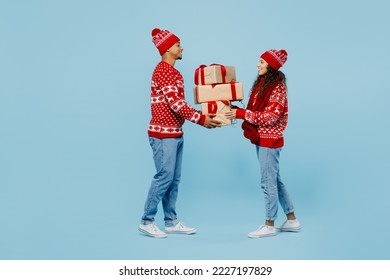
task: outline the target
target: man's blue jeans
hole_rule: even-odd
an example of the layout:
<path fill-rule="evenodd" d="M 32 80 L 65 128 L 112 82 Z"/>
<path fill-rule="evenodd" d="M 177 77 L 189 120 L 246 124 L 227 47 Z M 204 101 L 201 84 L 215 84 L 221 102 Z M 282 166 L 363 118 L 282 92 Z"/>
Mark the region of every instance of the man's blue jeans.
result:
<path fill-rule="evenodd" d="M 162 204 L 164 213 L 165 226 L 174 226 L 177 222 L 176 207 L 176 203 L 178 192 L 178 186 L 180 181 L 183 149 L 184 140 L 183 137 L 175 138 L 165 138 L 161 139 L 149 137 L 150 144 L 153 151 L 153 155 L 156 171 L 156 173 L 153 178 L 151 184 L 145 204 L 144 209 L 144 214 L 141 223 L 145 224 L 149 224 L 153 222 L 158 209 L 158 205 L 162 200 Z"/>
<path fill-rule="evenodd" d="M 294 207 L 290 196 L 286 188 L 281 179 L 279 172 L 279 159 L 281 148 L 271 148 L 256 146 L 256 150 L 258 159 L 260 164 L 261 178 L 261 187 L 264 192 L 265 201 L 266 219 L 272 221 L 276 220 L 278 211 L 278 201 L 279 201 L 286 215 L 287 214 L 294 212 Z"/>

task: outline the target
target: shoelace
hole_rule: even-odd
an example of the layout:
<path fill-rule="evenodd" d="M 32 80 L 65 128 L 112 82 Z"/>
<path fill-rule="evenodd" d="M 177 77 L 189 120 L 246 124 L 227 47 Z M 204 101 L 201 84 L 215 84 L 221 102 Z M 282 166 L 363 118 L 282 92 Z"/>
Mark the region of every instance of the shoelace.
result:
<path fill-rule="evenodd" d="M 180 222 L 177 223 L 179 224 L 177 224 L 179 228 L 185 228 L 185 227 L 184 223 Z"/>
<path fill-rule="evenodd" d="M 160 231 L 156 224 L 154 223 L 152 223 L 152 230 L 157 233 L 157 232 L 161 232 Z"/>
<path fill-rule="evenodd" d="M 262 230 L 265 226 L 266 225 L 263 225 L 259 226 L 259 228 L 255 231 L 261 231 L 261 228 Z"/>
<path fill-rule="evenodd" d="M 260 231 L 264 228 L 267 228 L 270 227 L 264 224 L 260 226 L 256 231 Z"/>

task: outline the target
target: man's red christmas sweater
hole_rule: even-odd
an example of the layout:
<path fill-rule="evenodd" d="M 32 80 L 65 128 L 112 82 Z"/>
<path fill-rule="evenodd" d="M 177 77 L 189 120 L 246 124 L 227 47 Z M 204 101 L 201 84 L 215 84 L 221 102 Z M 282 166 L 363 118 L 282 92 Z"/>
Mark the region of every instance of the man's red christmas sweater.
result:
<path fill-rule="evenodd" d="M 183 136 L 182 126 L 185 120 L 187 120 L 202 125 L 205 120 L 205 115 L 203 115 L 198 111 L 190 106 L 185 100 L 184 91 L 184 81 L 182 76 L 179 71 L 169 64 L 163 61 L 161 61 L 156 67 L 152 75 L 151 90 L 151 111 L 152 117 L 149 124 L 148 133 L 149 136 L 157 138 L 171 138 Z"/>

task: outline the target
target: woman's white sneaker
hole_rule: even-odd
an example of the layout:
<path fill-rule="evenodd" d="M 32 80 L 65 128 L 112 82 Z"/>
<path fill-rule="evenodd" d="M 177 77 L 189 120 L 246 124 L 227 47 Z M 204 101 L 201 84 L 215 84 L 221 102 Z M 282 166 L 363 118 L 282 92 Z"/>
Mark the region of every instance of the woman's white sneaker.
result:
<path fill-rule="evenodd" d="M 196 228 L 193 228 L 185 226 L 184 223 L 180 222 L 177 223 L 177 224 L 171 227 L 165 227 L 165 233 L 174 234 L 193 234 L 197 232 Z"/>
<path fill-rule="evenodd" d="M 296 219 L 294 220 L 286 220 L 280 227 L 276 227 L 277 230 L 287 232 L 295 232 L 300 230 L 301 228 L 300 222 Z"/>
<path fill-rule="evenodd" d="M 146 225 L 142 224 L 139 225 L 138 230 L 143 233 L 151 237 L 162 238 L 168 237 L 167 236 L 167 234 L 160 230 L 156 224 L 155 222 L 151 223 Z"/>
<path fill-rule="evenodd" d="M 248 236 L 248 237 L 253 238 L 258 238 L 263 237 L 272 236 L 276 235 L 276 231 L 275 227 L 271 226 L 269 226 L 264 224 L 259 227 L 259 228 L 254 231 L 249 233 Z"/>

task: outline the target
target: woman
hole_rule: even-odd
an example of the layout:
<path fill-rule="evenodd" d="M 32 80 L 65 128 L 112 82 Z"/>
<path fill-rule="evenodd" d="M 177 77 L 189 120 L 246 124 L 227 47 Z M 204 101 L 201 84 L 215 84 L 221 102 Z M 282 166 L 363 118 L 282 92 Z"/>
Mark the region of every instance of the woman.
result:
<path fill-rule="evenodd" d="M 261 188 L 263 189 L 265 198 L 265 212 L 266 214 L 265 223 L 254 231 L 248 234 L 249 237 L 254 238 L 276 235 L 276 230 L 285 231 L 299 231 L 301 228 L 300 223 L 296 218 L 294 211 L 294 207 L 290 196 L 279 174 L 279 156 L 284 143 L 283 131 L 285 130 L 288 118 L 288 107 L 286 83 L 286 79 L 284 74 L 278 69 L 287 61 L 287 53 L 284 49 L 279 51 L 272 49 L 262 54 L 258 66 L 258 76 L 252 87 L 249 101 L 246 109 L 242 109 L 235 107 L 229 112 L 226 113 L 226 117 L 230 119 L 236 118 L 244 120 L 242 127 L 244 131 L 244 136 L 250 140 L 256 147 L 257 156 L 260 164 L 261 176 Z M 278 205 L 279 201 L 288 219 L 277 229 L 273 222 L 277 219 Z"/>

